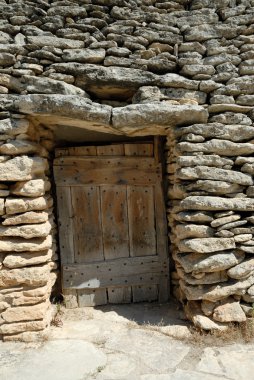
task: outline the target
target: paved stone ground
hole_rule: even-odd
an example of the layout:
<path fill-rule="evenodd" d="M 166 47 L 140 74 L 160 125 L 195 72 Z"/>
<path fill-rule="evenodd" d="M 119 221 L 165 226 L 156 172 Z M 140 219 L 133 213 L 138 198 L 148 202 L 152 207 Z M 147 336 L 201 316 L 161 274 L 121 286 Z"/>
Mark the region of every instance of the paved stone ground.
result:
<path fill-rule="evenodd" d="M 221 380 L 252 380 L 254 376 L 254 344 L 230 344 L 222 346 L 207 346 L 200 341 L 196 345 L 181 337 L 190 335 L 187 324 L 179 318 L 179 313 L 173 304 L 161 306 L 153 304 L 140 304 L 136 305 L 120 305 L 95 309 L 91 308 L 71 310 L 65 310 L 62 317 L 63 327 L 51 327 L 50 338 L 44 342 L 38 343 L 0 343 L 0 380 L 7 380 Z"/>

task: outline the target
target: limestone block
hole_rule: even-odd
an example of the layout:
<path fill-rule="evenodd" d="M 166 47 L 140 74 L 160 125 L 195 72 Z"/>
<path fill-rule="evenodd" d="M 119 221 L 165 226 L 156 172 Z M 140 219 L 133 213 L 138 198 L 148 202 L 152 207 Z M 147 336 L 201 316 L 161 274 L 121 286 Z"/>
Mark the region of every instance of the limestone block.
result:
<path fill-rule="evenodd" d="M 49 78 L 43 77 L 39 77 L 24 75 L 23 80 L 25 85 L 25 89 L 30 93 L 43 94 L 56 94 L 80 96 L 82 97 L 89 98 L 89 95 L 83 90 L 71 84 L 70 84 Z"/>
<path fill-rule="evenodd" d="M 186 285 L 181 279 L 180 284 L 181 288 L 186 295 L 188 300 L 207 300 L 213 302 L 217 301 L 222 300 L 227 297 L 232 295 L 239 294 L 239 295 L 244 294 L 249 287 L 254 284 L 254 276 L 250 276 L 247 280 L 239 281 L 233 283 L 223 283 L 219 285 L 206 285 L 197 287 L 197 286 Z"/>
<path fill-rule="evenodd" d="M 246 316 L 241 307 L 239 303 L 232 298 L 229 298 L 222 301 L 221 305 L 215 307 L 213 314 L 213 319 L 219 322 L 242 322 L 246 321 Z"/>
<path fill-rule="evenodd" d="M 47 209 L 49 206 L 49 199 L 45 197 L 39 197 L 31 199 L 27 198 L 10 198 L 6 199 L 5 205 L 7 214 L 15 214 L 24 212 L 29 211 L 39 211 Z"/>
<path fill-rule="evenodd" d="M 254 144 L 248 143 L 235 143 L 230 141 L 217 139 L 213 139 L 203 143 L 197 143 L 193 144 L 188 142 L 182 142 L 177 144 L 177 148 L 182 152 L 197 152 L 212 153 L 224 156 L 249 155 L 253 154 L 254 150 Z"/>
<path fill-rule="evenodd" d="M 163 87 L 182 88 L 190 90 L 198 90 L 199 86 L 199 81 L 191 80 L 184 77 L 178 74 L 172 73 L 161 75 L 158 81 L 158 86 Z"/>
<path fill-rule="evenodd" d="M 0 226 L 0 237 L 4 237 L 8 236 L 13 237 L 21 237 L 25 239 L 29 239 L 39 237 L 44 237 L 48 236 L 51 230 L 51 225 L 47 220 L 45 223 L 39 224 L 31 224 L 19 226 Z"/>
<path fill-rule="evenodd" d="M 237 214 L 234 214 L 227 216 L 215 219 L 215 220 L 211 222 L 211 226 L 214 227 L 218 227 L 231 222 L 241 219 L 241 216 Z"/>
<path fill-rule="evenodd" d="M 177 274 L 178 272 L 180 278 L 184 280 L 187 283 L 193 285 L 212 284 L 224 282 L 228 281 L 228 277 L 226 271 L 220 271 L 207 273 L 203 272 L 198 273 L 198 275 L 203 275 L 199 278 L 196 273 L 192 274 L 188 274 L 183 271 L 183 269 L 179 274 L 179 270 L 177 267 Z"/>
<path fill-rule="evenodd" d="M 235 279 L 240 279 L 245 278 L 250 275 L 253 274 L 254 268 L 254 259 L 252 258 L 250 259 L 248 259 L 237 265 L 227 271 L 228 276 Z"/>
<path fill-rule="evenodd" d="M 32 179 L 36 175 L 42 175 L 48 167 L 47 160 L 39 157 L 33 157 L 21 156 L 19 157 L 15 157 L 3 163 L 0 163 L 0 181 L 22 181 Z"/>
<path fill-rule="evenodd" d="M 47 326 L 46 320 L 42 320 L 44 321 L 36 321 L 16 323 L 6 323 L 1 325 L 0 328 L 0 334 L 15 334 L 23 332 L 31 331 L 35 331 L 42 330 Z"/>
<path fill-rule="evenodd" d="M 181 70 L 181 74 L 186 75 L 193 76 L 201 74 L 204 74 L 209 76 L 215 74 L 215 68 L 211 65 L 193 64 L 187 64 L 189 65 L 184 65 Z"/>
<path fill-rule="evenodd" d="M 28 252 L 39 251 L 43 251 L 47 249 L 50 249 L 52 245 L 52 238 L 50 235 L 45 238 L 37 238 L 26 240 L 22 238 L 1 238 L 0 241 L 0 252 L 23 252 L 30 251 Z"/>
<path fill-rule="evenodd" d="M 4 216 L 5 219 L 3 220 L 2 225 L 6 226 L 9 225 L 29 224 L 33 224 L 46 222 L 48 219 L 48 213 L 46 212 L 39 212 L 32 211 L 21 214 L 20 214 L 12 216 Z"/>
<path fill-rule="evenodd" d="M 245 189 L 244 188 L 244 187 L 237 184 L 223 181 L 215 180 L 196 180 L 196 181 L 190 184 L 185 186 L 186 191 L 205 191 L 208 193 L 217 195 L 222 194 L 238 193 Z"/>
<path fill-rule="evenodd" d="M 177 240 L 179 240 L 191 237 L 203 238 L 206 237 L 212 237 L 214 234 L 214 229 L 210 227 L 205 225 L 187 224 L 180 224 L 176 225 L 173 231 L 175 236 L 176 236 Z"/>
<path fill-rule="evenodd" d="M 39 147 L 37 144 L 30 141 L 22 140 L 12 140 L 0 146 L 0 154 L 13 155 L 27 154 L 36 153 L 39 151 Z"/>
<path fill-rule="evenodd" d="M 7 309 L 7 310 L 2 313 L 2 317 L 5 321 L 9 323 L 23 321 L 28 321 L 39 320 L 44 318 L 46 314 L 50 304 L 47 301 L 33 306 L 24 306 L 12 308 Z"/>
<path fill-rule="evenodd" d="M 175 132 L 177 136 L 185 134 L 190 133 L 201 135 L 207 138 L 211 138 L 215 137 L 221 139 L 229 140 L 235 142 L 249 140 L 254 137 L 254 129 L 252 126 L 242 125 L 235 125 L 233 124 L 225 125 L 221 123 L 210 123 L 206 124 L 195 124 L 191 126 L 179 128 Z"/>
<path fill-rule="evenodd" d="M 227 326 L 220 323 L 217 323 L 211 319 L 206 316 L 204 316 L 200 306 L 197 302 L 190 301 L 185 305 L 184 310 L 188 319 L 189 319 L 193 322 L 195 326 L 204 330 L 214 330 L 225 331 L 227 328 Z"/>
<path fill-rule="evenodd" d="M 207 112 L 203 107 L 194 105 L 171 105 L 167 103 L 148 103 L 144 104 L 135 104 L 124 107 L 114 108 L 112 113 L 113 117 L 112 121 L 114 127 L 123 132 L 130 135 L 146 135 L 148 132 L 156 135 L 161 134 L 165 134 L 165 126 L 167 127 L 184 124 L 187 120 L 191 123 L 196 121 L 200 122 L 207 119 Z"/>
<path fill-rule="evenodd" d="M 198 165 L 207 166 L 222 167 L 226 165 L 233 165 L 233 160 L 221 157 L 218 155 L 197 155 L 193 156 L 181 156 L 177 157 L 176 162 L 178 165 L 183 167 L 188 166 L 186 167 L 195 166 L 200 166 Z"/>
<path fill-rule="evenodd" d="M 194 273 L 203 272 L 211 273 L 216 272 L 220 272 L 227 269 L 232 267 L 242 262 L 245 257 L 245 253 L 235 250 L 237 251 L 231 251 L 208 254 L 204 255 L 199 253 L 183 254 L 177 254 L 176 259 L 181 265 L 186 273 L 196 272 Z"/>
<path fill-rule="evenodd" d="M 205 223 L 210 222 L 213 220 L 212 214 L 207 212 L 197 211 L 186 211 L 184 212 L 180 212 L 176 214 L 174 214 L 174 219 L 183 222 L 201 223 Z"/>
<path fill-rule="evenodd" d="M 227 238 L 212 237 L 208 238 L 198 238 L 182 240 L 178 243 L 178 249 L 182 252 L 187 252 L 206 253 L 222 251 L 231 249 L 236 247 L 235 242 L 233 238 Z"/>
<path fill-rule="evenodd" d="M 180 202 L 180 208 L 184 210 L 205 210 L 203 211 L 212 210 L 216 211 L 223 210 L 249 211 L 254 211 L 254 200 L 251 198 L 229 198 L 205 196 L 189 196 Z"/>
<path fill-rule="evenodd" d="M 6 302 L 2 301 L 0 301 L 0 312 L 4 311 L 5 310 L 11 306 L 11 305 Z"/>
<path fill-rule="evenodd" d="M 43 286 L 48 282 L 48 278 L 50 270 L 50 266 L 47 264 L 39 266 L 10 269 L 2 269 L 0 272 L 0 286 L 5 287 L 16 286 L 22 284 L 32 286 Z"/>
<path fill-rule="evenodd" d="M 44 35 L 40 35 L 36 36 L 27 36 L 27 42 L 34 45 L 38 47 L 50 46 L 62 49 L 83 48 L 84 46 L 84 42 L 82 41 L 70 39 L 61 38 Z"/>
<path fill-rule="evenodd" d="M 86 48 L 84 49 L 67 49 L 63 51 L 63 53 L 62 58 L 64 62 L 69 62 L 69 61 L 85 63 L 99 63 L 103 61 L 105 57 L 106 54 L 105 49 L 92 49 Z"/>
<path fill-rule="evenodd" d="M 216 122 L 224 124 L 239 125 L 252 125 L 252 121 L 247 115 L 240 113 L 227 112 L 225 113 L 214 115 L 208 120 L 211 122 Z"/>
<path fill-rule="evenodd" d="M 230 229 L 230 230 L 236 227 L 241 226 L 247 223 L 247 221 L 245 220 L 237 220 L 239 221 L 230 222 L 232 223 L 227 223 L 217 228 L 218 230 L 219 231 L 225 229 Z"/>
<path fill-rule="evenodd" d="M 15 184 L 10 187 L 10 190 L 12 194 L 19 195 L 27 197 L 39 197 L 45 194 L 45 192 L 49 191 L 51 186 L 50 182 L 46 180 L 40 179 L 29 180 L 31 181 L 20 182 Z"/>
<path fill-rule="evenodd" d="M 247 186 L 253 185 L 253 180 L 251 176 L 238 172 L 231 170 L 227 170 L 219 168 L 215 168 L 206 166 L 197 166 L 195 167 L 186 167 L 181 169 L 177 172 L 177 176 L 181 179 L 186 180 L 205 179 L 220 180 Z"/>
<path fill-rule="evenodd" d="M 3 261 L 3 265 L 8 268 L 10 269 L 17 268 L 21 268 L 27 266 L 42 264 L 43 264 L 51 260 L 53 253 L 54 252 L 50 249 L 48 250 L 36 252 L 23 252 L 19 254 L 11 254 L 7 255 Z"/>
<path fill-rule="evenodd" d="M 245 173 L 254 174 L 254 163 L 246 163 L 242 166 L 241 171 Z M 250 160 L 252 158 L 251 156 Z M 238 162 L 240 162 L 239 160 Z"/>

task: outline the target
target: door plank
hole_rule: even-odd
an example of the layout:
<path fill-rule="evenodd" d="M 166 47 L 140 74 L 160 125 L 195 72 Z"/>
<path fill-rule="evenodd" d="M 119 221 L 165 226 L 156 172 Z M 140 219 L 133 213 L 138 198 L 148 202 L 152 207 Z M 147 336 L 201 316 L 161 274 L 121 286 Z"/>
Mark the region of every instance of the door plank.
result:
<path fill-rule="evenodd" d="M 129 244 L 128 221 L 127 213 L 126 192 L 126 186 L 100 186 L 101 202 L 102 226 L 104 252 L 105 260 L 125 257 L 129 257 Z"/>
<path fill-rule="evenodd" d="M 75 147 L 61 148 L 57 148 L 55 151 L 55 157 L 72 156 L 91 156 L 96 155 L 96 146 L 84 146 L 80 147 Z"/>
<path fill-rule="evenodd" d="M 73 236 L 74 238 L 73 219 L 73 209 L 72 204 L 71 191 L 70 187 L 62 187 L 56 186 L 57 197 L 58 209 L 57 208 L 58 214 L 59 238 L 61 254 L 61 261 L 63 264 L 68 263 L 74 263 L 74 243 Z"/>
<path fill-rule="evenodd" d="M 73 220 L 74 236 L 75 258 L 75 263 L 85 263 L 104 260 L 102 237 L 101 221 L 100 198 L 99 188 L 94 186 L 86 186 L 82 187 L 71 187 L 73 206 L 75 213 L 75 217 Z"/>
<path fill-rule="evenodd" d="M 97 155 L 100 156 L 124 156 L 124 145 L 122 144 L 111 144 L 113 145 L 97 146 Z"/>
<path fill-rule="evenodd" d="M 151 254 L 151 252 L 156 255 L 156 234 L 154 221 L 155 217 L 154 212 L 154 202 L 153 187 L 128 186 L 128 205 L 129 223 L 130 245 L 130 256 L 143 256 Z M 133 301 L 136 302 L 148 301 L 154 298 L 155 288 L 147 286 L 132 287 L 133 295 Z"/>
<path fill-rule="evenodd" d="M 75 216 L 73 224 L 75 233 L 74 236 L 75 258 L 75 263 L 86 263 L 104 260 L 101 223 L 100 197 L 99 188 L 92 186 L 85 186 L 83 187 L 72 187 L 71 191 L 72 193 L 72 197 L 73 207 L 75 211 Z M 107 304 L 106 289 L 99 289 L 94 292 L 78 291 L 78 302 L 84 306 Z"/>
<path fill-rule="evenodd" d="M 142 143 L 136 144 L 130 143 L 128 144 L 124 144 L 124 151 L 126 156 L 147 156 L 152 157 L 153 155 L 153 144 L 151 143 Z"/>
<path fill-rule="evenodd" d="M 158 285 L 149 284 L 151 285 L 143 286 L 142 285 L 134 286 L 132 287 L 133 293 L 133 301 L 134 303 L 138 302 L 142 302 L 146 301 L 150 302 L 158 300 Z"/>
<path fill-rule="evenodd" d="M 136 257 L 137 256 L 144 256 L 154 254 L 156 254 L 156 241 L 155 228 L 154 217 L 155 219 L 154 210 L 154 202 L 153 187 L 143 186 L 128 186 L 127 189 L 128 206 L 129 224 L 130 246 L 130 256 Z"/>
<path fill-rule="evenodd" d="M 109 287 L 108 290 L 108 302 L 111 304 L 127 303 L 131 303 L 132 299 L 131 287 L 115 287 L 113 288 Z"/>

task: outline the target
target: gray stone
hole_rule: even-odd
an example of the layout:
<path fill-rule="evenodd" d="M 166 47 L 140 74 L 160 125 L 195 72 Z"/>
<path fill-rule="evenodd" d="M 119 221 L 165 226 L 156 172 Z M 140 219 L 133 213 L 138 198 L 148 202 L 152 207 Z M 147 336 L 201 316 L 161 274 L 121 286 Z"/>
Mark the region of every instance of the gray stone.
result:
<path fill-rule="evenodd" d="M 207 193 L 211 193 L 216 195 L 223 194 L 229 194 L 238 192 L 244 190 L 243 186 L 236 184 L 223 181 L 215 180 L 197 180 L 191 184 L 184 187 L 189 191 L 193 191 L 198 190 L 206 191 Z"/>
<path fill-rule="evenodd" d="M 51 46 L 62 49 L 66 49 L 83 48 L 84 46 L 84 42 L 82 41 L 74 40 L 70 39 L 60 38 L 52 36 L 41 35 L 39 36 L 27 36 L 27 40 L 29 44 L 33 44 L 34 46 L 39 48 L 42 47 L 47 46 Z"/>
<path fill-rule="evenodd" d="M 219 227 L 218 226 L 218 231 L 222 230 L 223 229 L 231 229 L 236 227 L 241 226 L 247 223 L 247 221 L 245 220 L 237 220 L 239 221 L 235 221 L 233 222 L 227 223 Z"/>
<path fill-rule="evenodd" d="M 186 273 L 190 273 L 192 272 L 196 273 L 203 272 L 211 273 L 216 272 L 220 272 L 231 267 L 236 265 L 240 263 L 244 260 L 245 256 L 244 252 L 236 251 L 225 251 L 227 252 L 213 253 L 204 255 L 200 253 L 193 253 L 177 254 L 175 258 L 181 265 Z"/>
<path fill-rule="evenodd" d="M 29 121 L 26 119 L 11 119 L 10 118 L 6 119 L 0 120 L 0 136 L 1 134 L 12 135 L 10 136 L 15 135 L 26 133 L 27 133 L 29 128 Z"/>
<path fill-rule="evenodd" d="M 236 214 L 234 214 L 232 215 L 223 217 L 215 219 L 215 220 L 211 222 L 211 226 L 214 227 L 218 227 L 223 225 L 227 223 L 228 223 L 241 219 L 241 216 Z"/>
<path fill-rule="evenodd" d="M 197 155 L 193 156 L 183 156 L 177 157 L 176 162 L 179 166 L 186 167 L 203 165 L 204 166 L 209 166 L 222 167 L 226 165 L 232 165 L 233 167 L 233 160 L 221 157 L 218 155 Z"/>
<path fill-rule="evenodd" d="M 208 120 L 211 122 L 216 122 L 225 124 L 238 125 L 236 124 L 247 125 L 252 125 L 252 121 L 247 115 L 239 113 L 225 112 L 227 113 L 217 114 L 219 115 L 214 115 Z"/>
<path fill-rule="evenodd" d="M 0 146 L 0 154 L 11 155 L 29 154 L 33 153 L 37 153 L 39 150 L 39 145 L 36 143 L 32 142 L 28 140 L 8 140 L 8 142 Z"/>
<path fill-rule="evenodd" d="M 234 183 L 242 185 L 253 185 L 253 180 L 251 176 L 244 175 L 243 173 L 236 172 L 236 171 L 210 167 L 206 166 L 197 166 L 193 168 L 192 167 L 188 167 L 180 169 L 177 173 L 178 177 L 184 180 L 207 179 L 226 181 L 230 183 Z"/>
<path fill-rule="evenodd" d="M 214 219 L 213 218 L 211 213 L 198 211 L 197 212 L 193 211 L 189 211 L 184 212 L 180 212 L 176 214 L 174 214 L 174 219 L 182 222 L 203 223 L 210 222 Z"/>
<path fill-rule="evenodd" d="M 177 240 L 179 240 L 191 237 L 196 237 L 200 238 L 207 237 L 211 237 L 214 235 L 214 231 L 211 227 L 203 225 L 189 224 L 178 224 L 174 229 L 174 236 L 175 234 Z"/>
<path fill-rule="evenodd" d="M 73 61 L 73 62 L 90 63 L 99 63 L 103 61 L 105 57 L 106 54 L 105 49 L 91 49 L 88 48 L 84 49 L 67 49 L 63 51 L 63 53 L 62 58 L 64 62 L 68 62 Z"/>
<path fill-rule="evenodd" d="M 157 82 L 157 85 L 161 87 L 183 88 L 185 89 L 192 90 L 198 90 L 199 84 L 199 82 L 193 80 L 187 79 L 180 75 L 178 74 L 170 73 L 160 76 L 160 77 Z"/>
<path fill-rule="evenodd" d="M 180 202 L 180 208 L 187 210 L 204 210 L 202 211 L 212 210 L 216 211 L 223 210 L 250 211 L 254 211 L 254 199 L 231 199 L 219 197 L 201 196 L 189 196 Z"/>
<path fill-rule="evenodd" d="M 219 123 L 211 123 L 207 124 L 195 124 L 191 126 L 176 129 L 176 135 L 182 135 L 188 133 L 192 133 L 196 134 L 201 135 L 207 138 L 211 138 L 215 137 L 219 139 L 223 139 L 228 140 L 235 142 L 239 142 L 252 139 L 254 136 L 254 129 L 252 126 L 242 125 L 226 125 Z"/>
<path fill-rule="evenodd" d="M 89 95 L 85 91 L 70 84 L 60 81 L 44 77 L 39 77 L 24 75 L 23 78 L 24 84 L 24 88 L 28 93 L 43 94 L 57 94 L 68 95 L 79 96 L 89 98 Z"/>
<path fill-rule="evenodd" d="M 226 238 L 211 237 L 207 238 L 198 238 L 182 240 L 178 243 L 178 249 L 182 252 L 208 253 L 221 251 L 228 250 L 234 248 L 235 248 L 235 242 L 233 238 Z"/>
<path fill-rule="evenodd" d="M 252 258 L 250 259 L 248 259 L 237 265 L 227 271 L 228 276 L 234 279 L 241 279 L 251 275 L 254 271 L 254 259 Z"/>
<path fill-rule="evenodd" d="M 254 145 L 250 143 L 236 143 L 229 141 L 222 140 L 216 139 L 212 139 L 208 141 L 203 143 L 197 143 L 193 144 L 188 142 L 180 142 L 177 146 L 181 152 L 197 152 L 212 153 L 224 156 L 248 155 L 253 154 L 254 150 Z"/>

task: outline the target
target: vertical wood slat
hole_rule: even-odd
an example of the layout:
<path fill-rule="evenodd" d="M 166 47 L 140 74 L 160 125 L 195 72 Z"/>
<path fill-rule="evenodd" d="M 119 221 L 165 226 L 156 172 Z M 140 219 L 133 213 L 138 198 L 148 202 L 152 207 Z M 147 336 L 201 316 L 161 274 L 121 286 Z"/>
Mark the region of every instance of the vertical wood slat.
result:
<path fill-rule="evenodd" d="M 124 154 L 127 156 L 147 156 L 152 157 L 153 155 L 153 144 L 151 143 L 140 143 L 138 144 L 124 144 Z"/>
<path fill-rule="evenodd" d="M 75 211 L 74 226 L 74 232 L 75 230 L 74 238 L 75 262 L 80 263 L 86 263 L 100 261 L 104 261 L 101 223 L 100 196 L 99 187 L 91 186 L 81 186 L 79 187 L 72 187 L 71 191 L 72 195 L 73 207 Z M 79 306 L 93 306 L 105 304 L 107 303 L 107 298 L 106 289 L 98 289 L 93 291 L 87 290 L 77 290 Z"/>
<path fill-rule="evenodd" d="M 127 198 L 128 206 L 129 224 L 130 246 L 130 256 L 135 257 L 137 256 L 156 255 L 156 234 L 154 222 L 155 217 L 154 212 L 154 204 L 153 187 L 127 186 Z M 157 299 L 158 293 L 157 285 L 152 285 L 148 286 L 144 285 L 144 286 L 132 286 L 133 302 L 153 301 Z"/>
<path fill-rule="evenodd" d="M 103 236 L 104 254 L 105 260 L 125 257 L 129 257 L 129 244 L 128 221 L 127 211 L 126 192 L 126 186 L 111 186 L 100 186 L 101 204 L 102 232 Z"/>
<path fill-rule="evenodd" d="M 72 203 L 71 192 L 70 188 L 56 187 L 58 206 L 57 210 L 58 212 L 59 239 L 61 254 L 61 263 L 63 264 L 74 263 L 74 258 L 73 223 L 73 210 Z M 74 308 L 78 306 L 77 301 L 77 291 L 70 289 L 63 289 L 64 299 L 67 308 Z"/>
<path fill-rule="evenodd" d="M 121 258 L 122 257 L 129 257 L 129 234 L 128 227 L 127 204 L 127 199 L 126 201 L 127 193 L 126 186 L 100 186 L 101 202 L 102 229 L 105 260 Z M 109 303 L 125 303 L 131 299 L 131 288 L 127 287 L 128 288 L 108 288 L 108 299 Z"/>

